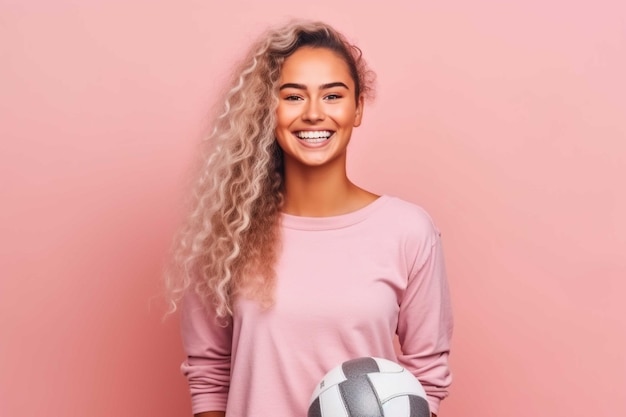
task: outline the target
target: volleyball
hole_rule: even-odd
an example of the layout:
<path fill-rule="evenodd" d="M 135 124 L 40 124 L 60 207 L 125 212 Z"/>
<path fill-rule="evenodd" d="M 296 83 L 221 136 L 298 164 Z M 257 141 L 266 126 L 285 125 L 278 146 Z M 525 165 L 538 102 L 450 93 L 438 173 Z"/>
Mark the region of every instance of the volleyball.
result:
<path fill-rule="evenodd" d="M 363 357 L 344 362 L 327 373 L 317 386 L 311 399 L 307 417 L 430 417 L 430 413 L 425 392 L 419 381 L 408 371 L 397 363 L 385 359 L 370 357 Z"/>

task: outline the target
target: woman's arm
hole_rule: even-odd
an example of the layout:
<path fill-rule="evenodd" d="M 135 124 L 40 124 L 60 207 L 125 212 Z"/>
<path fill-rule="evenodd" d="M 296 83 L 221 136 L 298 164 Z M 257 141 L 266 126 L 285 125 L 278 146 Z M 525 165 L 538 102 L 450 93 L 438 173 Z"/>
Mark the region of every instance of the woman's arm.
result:
<path fill-rule="evenodd" d="M 437 413 L 440 401 L 448 395 L 448 388 L 451 382 L 451 376 L 448 364 L 448 359 L 453 323 L 449 292 L 440 237 L 436 228 L 432 225 L 418 255 L 411 271 L 408 284 L 401 302 L 398 329 L 398 334 L 402 352 L 398 357 L 400 363 L 416 376 L 424 388 L 432 414 Z"/>
<path fill-rule="evenodd" d="M 225 410 L 228 396 L 230 381 L 230 371 L 232 328 L 228 320 L 221 322 L 208 310 L 204 306 L 199 297 L 193 292 L 186 294 L 181 307 L 181 330 L 183 345 L 187 357 L 181 366 L 181 370 L 188 379 L 192 403 L 192 412 L 203 417 L 225 416 L 223 412 L 214 410 Z M 219 413 L 205 416 L 206 410 L 213 410 L 207 413 Z"/>

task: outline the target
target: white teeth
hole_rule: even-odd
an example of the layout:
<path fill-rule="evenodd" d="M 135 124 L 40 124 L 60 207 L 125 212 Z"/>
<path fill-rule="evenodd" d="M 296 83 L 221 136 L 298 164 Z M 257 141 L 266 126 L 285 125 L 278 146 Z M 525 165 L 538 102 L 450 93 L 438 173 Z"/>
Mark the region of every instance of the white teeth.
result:
<path fill-rule="evenodd" d="M 301 140 L 305 141 L 303 142 L 310 143 L 319 143 L 323 142 L 327 140 L 327 138 L 320 138 L 310 139 L 306 138 Z"/>
<path fill-rule="evenodd" d="M 301 139 L 320 139 L 324 140 L 328 138 L 332 135 L 332 132 L 328 131 L 298 131 L 300 132 L 296 132 L 296 136 L 300 138 Z"/>

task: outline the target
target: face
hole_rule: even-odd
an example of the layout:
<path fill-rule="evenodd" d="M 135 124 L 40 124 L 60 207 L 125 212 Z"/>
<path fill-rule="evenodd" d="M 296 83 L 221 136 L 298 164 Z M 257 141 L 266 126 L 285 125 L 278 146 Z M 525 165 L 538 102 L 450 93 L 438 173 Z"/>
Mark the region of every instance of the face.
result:
<path fill-rule="evenodd" d="M 355 98 L 355 85 L 345 61 L 333 51 L 323 48 L 302 47 L 284 61 L 279 82 L 279 104 L 277 110 L 277 119 L 276 138 L 284 153 L 286 168 L 292 165 L 311 168 L 332 164 L 345 164 L 346 150 L 354 127 L 360 126 L 363 107 L 363 97 Z"/>

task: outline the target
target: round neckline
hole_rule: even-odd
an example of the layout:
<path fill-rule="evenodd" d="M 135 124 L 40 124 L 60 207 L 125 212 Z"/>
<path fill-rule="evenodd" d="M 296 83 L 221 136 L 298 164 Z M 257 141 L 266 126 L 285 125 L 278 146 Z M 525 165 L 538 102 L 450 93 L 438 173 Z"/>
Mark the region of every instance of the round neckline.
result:
<path fill-rule="evenodd" d="M 387 202 L 390 197 L 386 195 L 381 195 L 375 200 L 363 207 L 354 211 L 340 215 L 320 217 L 315 217 L 299 216 L 285 213 L 281 213 L 281 225 L 286 228 L 304 230 L 329 230 L 343 228 L 356 224 L 366 219 L 369 215 Z"/>

